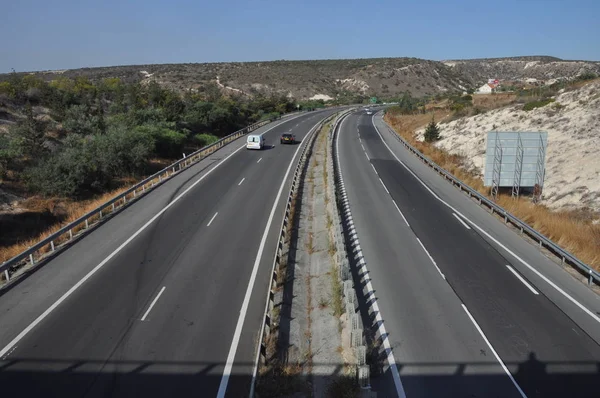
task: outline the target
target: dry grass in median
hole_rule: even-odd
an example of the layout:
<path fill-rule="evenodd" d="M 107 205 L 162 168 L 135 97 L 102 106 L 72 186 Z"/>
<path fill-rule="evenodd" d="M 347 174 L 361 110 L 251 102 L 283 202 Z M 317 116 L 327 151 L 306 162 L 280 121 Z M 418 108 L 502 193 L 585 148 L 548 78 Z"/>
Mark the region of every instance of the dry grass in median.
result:
<path fill-rule="evenodd" d="M 593 224 L 594 214 L 584 211 L 553 211 L 542 205 L 535 205 L 527 198 L 520 198 L 516 201 L 509 196 L 501 195 L 498 199 L 497 203 L 511 213 L 583 261 L 596 269 L 600 271 L 600 224 Z M 489 189 L 483 186 L 483 182 L 477 171 L 467 169 L 467 160 L 458 155 L 453 155 L 430 144 L 419 141 L 414 137 L 414 132 L 431 121 L 432 115 L 437 122 L 443 120 L 447 113 L 440 110 L 432 114 L 420 115 L 386 115 L 385 119 L 395 130 L 402 137 L 433 161 L 482 194 L 489 197 Z"/>

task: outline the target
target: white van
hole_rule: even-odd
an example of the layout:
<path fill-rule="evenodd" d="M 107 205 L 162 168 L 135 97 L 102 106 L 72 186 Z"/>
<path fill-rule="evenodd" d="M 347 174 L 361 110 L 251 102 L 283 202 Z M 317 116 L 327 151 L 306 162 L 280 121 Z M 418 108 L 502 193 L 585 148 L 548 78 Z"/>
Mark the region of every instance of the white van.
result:
<path fill-rule="evenodd" d="M 265 140 L 262 134 L 261 135 L 251 134 L 247 136 L 247 143 L 246 148 L 249 149 L 263 149 L 265 145 Z"/>

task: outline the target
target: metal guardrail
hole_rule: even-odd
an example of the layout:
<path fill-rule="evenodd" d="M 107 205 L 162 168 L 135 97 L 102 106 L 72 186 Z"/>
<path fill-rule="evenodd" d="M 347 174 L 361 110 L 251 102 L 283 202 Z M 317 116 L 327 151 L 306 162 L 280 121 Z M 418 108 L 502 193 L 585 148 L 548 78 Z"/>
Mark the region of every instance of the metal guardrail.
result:
<path fill-rule="evenodd" d="M 492 214 L 496 213 L 504 218 L 505 223 L 510 223 L 521 230 L 521 234 L 526 234 L 531 238 L 537 241 L 540 248 L 545 248 L 561 259 L 562 264 L 566 263 L 570 265 L 586 276 L 589 284 L 595 283 L 600 285 L 600 274 L 592 268 L 539 232 L 520 219 L 508 212 L 503 208 L 466 184 L 438 165 L 401 137 L 384 121 L 385 124 L 391 134 L 397 139 L 410 151 L 426 164 L 432 168 L 458 188 L 478 200 L 480 205 L 489 208 Z"/>
<path fill-rule="evenodd" d="M 0 281 L 9 282 L 13 274 L 28 264 L 32 267 L 72 242 L 75 238 L 84 234 L 104 220 L 111 214 L 143 196 L 154 188 L 160 185 L 172 176 L 202 160 L 212 153 L 238 138 L 275 120 L 279 119 L 269 119 L 258 122 L 235 132 L 213 143 L 198 150 L 139 182 L 127 190 L 80 217 L 24 251 L 0 265 Z M 283 117 L 288 117 L 294 114 L 288 114 Z"/>

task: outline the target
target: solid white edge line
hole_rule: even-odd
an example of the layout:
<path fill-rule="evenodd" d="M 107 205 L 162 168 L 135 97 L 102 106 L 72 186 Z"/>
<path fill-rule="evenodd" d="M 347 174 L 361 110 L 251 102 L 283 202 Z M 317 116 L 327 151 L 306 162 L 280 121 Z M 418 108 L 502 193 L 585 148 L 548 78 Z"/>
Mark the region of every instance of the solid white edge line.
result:
<path fill-rule="evenodd" d="M 243 182 L 244 182 L 245 178 L 244 176 L 242 179 L 238 184 L 239 187 Z"/>
<path fill-rule="evenodd" d="M 539 293 L 522 277 L 514 268 L 509 265 L 506 265 L 507 268 L 535 295 L 539 295 Z"/>
<path fill-rule="evenodd" d="M 276 210 L 278 204 L 286 182 L 299 151 L 303 146 L 299 145 L 295 152 L 293 157 L 290 162 L 281 184 L 273 205 L 264 231 L 260 243 L 257 255 L 253 267 L 249 282 L 240 311 L 236 327 L 222 376 L 217 394 L 217 398 L 224 398 L 234 362 L 248 307 L 262 255 L 268 235 Z M 260 349 L 260 340 L 259 342 L 259 351 Z"/>
<path fill-rule="evenodd" d="M 366 157 L 369 162 L 370 160 L 370 158 L 366 151 L 366 149 L 364 152 Z"/>
<path fill-rule="evenodd" d="M 207 227 L 210 226 L 218 214 L 218 212 L 216 212 L 210 220 L 207 225 Z"/>
<path fill-rule="evenodd" d="M 399 208 L 399 207 L 394 199 L 392 199 L 392 201 L 396 208 L 398 212 L 399 212 L 407 226 L 410 227 L 410 226 L 402 211 Z"/>
<path fill-rule="evenodd" d="M 478 225 L 464 215 L 442 199 L 428 187 L 426 183 L 419 178 L 407 165 L 398 158 L 382 137 L 374 122 L 373 121 L 373 126 L 388 150 L 401 165 L 414 176 L 421 185 L 433 196 L 439 201 L 455 212 L 488 238 L 539 277 L 557 291 L 592 318 L 597 322 L 600 323 L 600 317 L 595 314 L 590 310 L 576 300 L 561 288 L 524 260 Z"/>
<path fill-rule="evenodd" d="M 150 305 L 145 313 L 141 319 L 141 321 L 145 321 L 145 320 L 152 309 L 157 302 L 160 297 L 163 293 L 166 288 L 164 285 L 157 295 Z"/>
<path fill-rule="evenodd" d="M 444 280 L 446 280 L 445 276 L 437 265 L 435 261 L 425 247 L 421 241 L 417 236 L 416 239 L 431 261 L 437 270 Z"/>
<path fill-rule="evenodd" d="M 399 398 L 406 398 L 406 394 L 401 380 L 387 332 L 385 328 L 383 318 L 379 309 L 378 306 L 377 300 L 375 300 L 372 305 L 373 310 L 376 315 L 376 320 L 379 325 L 380 336 L 387 336 L 383 341 L 384 348 L 387 353 L 387 361 L 392 373 L 394 384 L 396 388 L 396 392 Z M 335 141 L 338 166 L 340 177 L 340 181 L 344 184 L 343 175 L 341 165 L 339 147 L 339 135 L 347 119 L 345 118 L 340 124 L 340 130 L 335 136 Z M 374 291 L 370 279 L 367 282 L 366 287 L 369 292 Z M 364 261 L 362 266 L 366 268 Z"/>
<path fill-rule="evenodd" d="M 261 163 L 260 162 L 262 159 L 262 157 L 258 159 L 257 163 Z"/>
<path fill-rule="evenodd" d="M 461 303 L 461 305 L 475 327 L 489 348 L 492 352 L 504 371 L 510 379 L 520 394 L 522 398 L 527 398 L 526 394 L 522 390 L 506 366 L 493 347 L 474 318 L 468 310 L 466 306 Z"/>
<path fill-rule="evenodd" d="M 24 337 L 82 285 L 132 241 L 171 207 L 222 164 L 247 145 L 244 144 L 219 162 L 168 204 L 147 222 L 101 262 L 89 272 L 78 282 L 65 293 L 12 340 L 0 351 L 0 357 L 2 357 Z M 277 127 L 285 121 L 292 120 L 293 119 L 287 119 L 271 127 L 263 132 L 263 134 Z"/>
<path fill-rule="evenodd" d="M 462 220 L 459 216 L 454 213 L 451 214 L 466 228 L 470 230 L 472 228 Z"/>
<path fill-rule="evenodd" d="M 379 176 L 379 180 L 382 185 L 387 193 L 389 196 L 390 194 L 390 193 L 383 181 Z"/>

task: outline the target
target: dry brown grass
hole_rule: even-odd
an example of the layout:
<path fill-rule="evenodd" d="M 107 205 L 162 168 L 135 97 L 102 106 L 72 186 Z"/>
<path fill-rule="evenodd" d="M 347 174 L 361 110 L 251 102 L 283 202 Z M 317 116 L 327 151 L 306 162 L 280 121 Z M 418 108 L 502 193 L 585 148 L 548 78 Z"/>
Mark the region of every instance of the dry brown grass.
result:
<path fill-rule="evenodd" d="M 515 103 L 517 99 L 517 95 L 513 93 L 498 93 L 494 94 L 473 94 L 473 106 L 484 110 L 488 110 L 500 108 L 511 104 Z"/>
<path fill-rule="evenodd" d="M 534 228 L 577 257 L 597 270 L 600 270 L 600 225 L 591 223 L 592 217 L 586 218 L 569 211 L 552 211 L 545 206 L 535 205 L 527 198 L 513 199 L 509 196 L 500 196 L 497 201 L 499 205 Z M 433 115 L 392 115 L 388 114 L 385 119 L 394 129 L 401 136 L 432 160 L 477 191 L 489 197 L 489 189 L 483 186 L 483 181 L 478 175 L 465 169 L 465 159 L 457 155 L 452 155 L 430 144 L 415 140 L 414 132 L 428 123 Z M 441 121 L 445 115 L 443 111 L 436 111 L 435 116 L 436 121 Z"/>
<path fill-rule="evenodd" d="M 66 217 L 64 222 L 52 226 L 37 236 L 19 243 L 4 247 L 0 247 L 0 261 L 4 262 L 22 252 L 43 239 L 59 230 L 65 225 L 74 221 L 83 215 L 92 210 L 128 189 L 128 187 L 122 187 L 99 196 L 91 200 L 78 202 L 55 198 L 43 199 L 45 198 L 34 197 L 27 199 L 23 204 L 28 210 L 42 212 L 48 210 L 52 212 L 60 205 L 62 212 L 66 212 Z M 74 233 L 82 228 L 74 229 Z M 51 250 L 47 248 L 43 252 Z"/>

